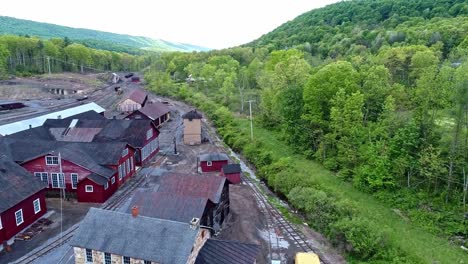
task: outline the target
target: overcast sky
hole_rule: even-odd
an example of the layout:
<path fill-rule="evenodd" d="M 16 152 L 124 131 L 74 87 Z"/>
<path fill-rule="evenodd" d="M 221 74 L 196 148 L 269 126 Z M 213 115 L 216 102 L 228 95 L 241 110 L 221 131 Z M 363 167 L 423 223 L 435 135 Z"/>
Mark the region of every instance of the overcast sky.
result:
<path fill-rule="evenodd" d="M 156 0 L 111 0 L 1 0 L 0 15 L 68 26 L 86 28 L 118 33 L 144 36 L 178 42 L 188 43 L 213 48 L 225 48 L 246 43 L 255 39 L 303 13 L 315 8 L 321 7 L 340 0 L 239 0 L 235 1 L 219 0 L 168 0 L 164 1 Z"/>

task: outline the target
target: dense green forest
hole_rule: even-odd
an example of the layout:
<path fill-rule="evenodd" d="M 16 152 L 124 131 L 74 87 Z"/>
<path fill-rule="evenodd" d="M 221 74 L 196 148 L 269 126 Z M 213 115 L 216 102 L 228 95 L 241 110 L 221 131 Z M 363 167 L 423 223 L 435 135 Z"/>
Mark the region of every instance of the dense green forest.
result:
<path fill-rule="evenodd" d="M 38 38 L 16 36 L 10 35 L 0 36 L 0 78 L 5 77 L 9 74 L 12 74 L 25 76 L 33 74 L 41 74 L 49 71 L 49 65 L 51 72 L 73 71 L 78 72 L 126 71 L 135 71 L 140 70 L 149 65 L 158 55 L 152 52 L 136 56 L 126 53 L 89 48 L 79 43 L 73 43 L 67 38 L 62 39 L 56 38 L 48 40 L 42 40 Z"/>
<path fill-rule="evenodd" d="M 255 41 L 242 47 L 201 53 L 166 53 L 156 60 L 145 74 L 151 89 L 157 93 L 183 99 L 205 111 L 214 122 L 226 143 L 249 159 L 256 167 L 259 174 L 273 190 L 306 216 L 310 225 L 321 232 L 346 253 L 350 261 L 374 263 L 466 263 L 468 255 L 460 246 L 467 247 L 468 227 L 467 217 L 468 161 L 468 1 L 376 0 L 342 2 L 306 13 Z M 255 138 L 251 143 L 245 119 L 247 100 L 254 100 Z"/>
<path fill-rule="evenodd" d="M 126 35 L 106 32 L 88 29 L 75 28 L 20 19 L 10 17 L 0 16 L 0 34 L 30 36 L 35 36 L 43 39 L 62 38 L 66 37 L 70 39 L 74 42 L 80 43 L 91 48 L 135 54 L 140 54 L 141 50 L 162 51 L 183 51 L 187 52 L 196 51 L 204 51 L 208 50 L 207 48 L 186 44 L 166 41 L 158 39 L 154 39 L 146 37 Z"/>

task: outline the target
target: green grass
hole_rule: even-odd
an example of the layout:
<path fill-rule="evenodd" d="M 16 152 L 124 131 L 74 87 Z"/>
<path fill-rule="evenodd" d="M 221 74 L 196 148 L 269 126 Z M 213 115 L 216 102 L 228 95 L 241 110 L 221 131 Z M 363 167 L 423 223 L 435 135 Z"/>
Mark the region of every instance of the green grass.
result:
<path fill-rule="evenodd" d="M 254 138 L 262 143 L 266 150 L 270 151 L 275 159 L 282 157 L 291 157 L 294 162 L 293 166 L 301 173 L 310 177 L 310 181 L 321 186 L 325 192 L 337 197 L 351 201 L 356 207 L 359 216 L 366 217 L 384 230 L 389 234 L 388 240 L 412 259 L 420 260 L 424 263 L 445 263 L 449 264 L 462 263 L 468 263 L 468 255 L 456 246 L 450 245 L 446 238 L 436 236 L 406 221 L 392 211 L 392 209 L 371 195 L 363 192 L 355 188 L 350 184 L 340 179 L 333 173 L 327 170 L 317 163 L 306 159 L 301 155 L 295 154 L 293 149 L 280 140 L 280 134 L 275 131 L 268 130 L 256 125 L 254 128 Z M 241 129 L 249 133 L 249 124 L 247 120 L 241 120 Z"/>

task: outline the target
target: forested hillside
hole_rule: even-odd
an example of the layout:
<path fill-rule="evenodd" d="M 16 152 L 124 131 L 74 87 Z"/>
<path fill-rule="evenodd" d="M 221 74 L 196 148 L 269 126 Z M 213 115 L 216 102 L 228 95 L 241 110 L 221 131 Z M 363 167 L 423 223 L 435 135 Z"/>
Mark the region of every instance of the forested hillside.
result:
<path fill-rule="evenodd" d="M 68 38 L 62 39 L 57 38 L 48 40 L 42 40 L 38 38 L 4 35 L 0 37 L 0 79 L 7 77 L 10 74 L 23 76 L 46 73 L 50 70 L 52 72 L 72 71 L 81 72 L 124 71 L 135 71 L 140 70 L 149 65 L 156 54 L 151 53 L 143 54 L 137 56 L 126 53 L 95 49 L 89 48 L 81 44 L 71 42 Z"/>
<path fill-rule="evenodd" d="M 86 46 L 93 48 L 121 52 L 140 54 L 141 50 L 164 51 L 205 51 L 209 49 L 193 45 L 166 41 L 158 39 L 154 39 L 146 37 L 126 35 L 106 32 L 94 30 L 68 27 L 51 24 L 0 16 L 0 34 L 18 35 L 27 36 L 35 36 L 43 39 L 60 38 L 68 38 L 75 42 L 78 42 Z"/>
<path fill-rule="evenodd" d="M 145 75 L 154 92 L 184 99 L 205 111 L 213 120 L 226 143 L 249 159 L 257 168 L 259 174 L 273 190 L 306 216 L 310 226 L 321 232 L 346 253 L 351 261 L 373 263 L 465 263 L 468 256 L 461 246 L 468 247 L 467 197 L 468 177 L 468 1 L 420 1 L 359 0 L 342 2 L 306 13 L 246 46 L 204 53 L 171 53 L 162 55 Z M 246 100 L 254 100 L 255 131 L 252 143 L 245 119 Z"/>

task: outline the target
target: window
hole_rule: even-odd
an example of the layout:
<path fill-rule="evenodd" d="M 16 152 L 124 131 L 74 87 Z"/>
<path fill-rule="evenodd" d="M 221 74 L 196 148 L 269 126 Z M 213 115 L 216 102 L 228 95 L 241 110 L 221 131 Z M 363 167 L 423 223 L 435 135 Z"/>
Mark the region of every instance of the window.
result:
<path fill-rule="evenodd" d="M 86 249 L 86 262 L 89 263 L 93 263 L 93 259 L 92 250 L 90 249 Z"/>
<path fill-rule="evenodd" d="M 37 199 L 33 201 L 34 213 L 36 214 L 40 212 L 41 210 L 40 204 L 40 200 L 38 199 Z"/>
<path fill-rule="evenodd" d="M 104 186 L 104 190 L 107 190 L 109 185 L 108 185 L 107 181 L 106 184 Z"/>
<path fill-rule="evenodd" d="M 111 264 L 111 254 L 109 253 L 104 253 L 104 264 Z"/>
<path fill-rule="evenodd" d="M 115 176 L 111 178 L 111 184 L 114 184 L 115 182 Z"/>
<path fill-rule="evenodd" d="M 123 264 L 130 264 L 130 257 L 123 256 L 122 259 L 123 257 Z"/>
<path fill-rule="evenodd" d="M 212 166 L 212 161 L 207 161 L 207 166 Z"/>
<path fill-rule="evenodd" d="M 56 156 L 47 156 L 45 157 L 46 159 L 46 165 L 57 165 L 59 164 L 58 157 Z"/>
<path fill-rule="evenodd" d="M 127 174 L 130 174 L 131 169 L 130 166 L 130 159 L 128 159 L 126 160 Z"/>
<path fill-rule="evenodd" d="M 64 180 L 64 175 L 59 173 L 51 173 L 52 181 L 52 187 L 55 188 L 63 188 L 65 187 Z"/>
<path fill-rule="evenodd" d="M 77 189 L 78 179 L 78 174 L 74 173 L 71 173 L 71 179 L 72 189 Z"/>
<path fill-rule="evenodd" d="M 122 165 L 122 164 L 118 166 L 118 172 L 119 180 L 122 180 L 124 172 L 123 174 L 123 172 L 122 167 L 123 169 Z"/>
<path fill-rule="evenodd" d="M 46 172 L 36 172 L 33 174 L 37 177 L 43 182 L 47 184 L 49 184 L 48 175 L 48 173 Z"/>
<path fill-rule="evenodd" d="M 122 157 L 123 157 L 127 156 L 129 151 L 128 152 L 128 148 L 125 148 L 122 152 Z"/>
<path fill-rule="evenodd" d="M 0 218 L 0 230 L 3 228 L 1 219 L 1 215 Z"/>
<path fill-rule="evenodd" d="M 153 130 L 151 129 L 149 129 L 146 134 L 146 139 L 149 140 L 153 135 Z"/>
<path fill-rule="evenodd" d="M 149 261 L 145 260 L 144 263 L 145 264 L 151 264 L 151 261 Z"/>
<path fill-rule="evenodd" d="M 24 221 L 23 216 L 23 212 L 21 208 L 20 210 L 16 211 L 15 214 L 16 224 L 17 226 L 21 225 Z"/>
<path fill-rule="evenodd" d="M 134 169 L 133 157 L 134 156 L 130 157 L 130 166 L 133 171 Z"/>
<path fill-rule="evenodd" d="M 86 185 L 85 188 L 85 192 L 93 192 L 93 186 L 91 185 Z"/>

